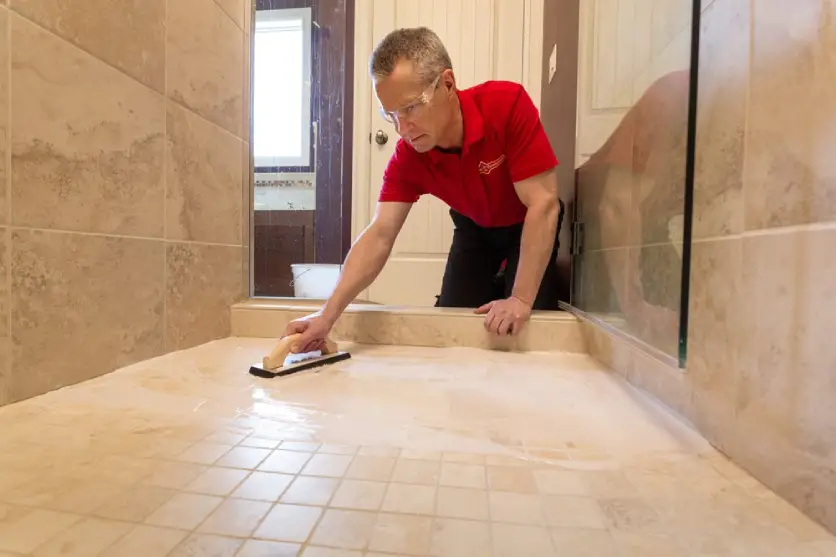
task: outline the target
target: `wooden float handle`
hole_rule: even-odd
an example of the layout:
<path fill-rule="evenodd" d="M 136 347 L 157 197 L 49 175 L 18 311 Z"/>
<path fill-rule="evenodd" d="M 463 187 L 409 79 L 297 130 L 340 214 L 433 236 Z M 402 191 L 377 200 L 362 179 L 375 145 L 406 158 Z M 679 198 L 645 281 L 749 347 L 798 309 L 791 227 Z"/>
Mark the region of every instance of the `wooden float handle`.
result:
<path fill-rule="evenodd" d="M 290 335 L 279 340 L 277 344 L 269 355 L 263 358 L 263 367 L 269 370 L 276 369 L 282 366 L 285 360 L 290 353 L 293 345 L 301 335 L 298 333 Z M 323 355 L 327 355 L 335 353 L 339 350 L 336 343 L 330 339 L 326 337 L 321 351 Z"/>

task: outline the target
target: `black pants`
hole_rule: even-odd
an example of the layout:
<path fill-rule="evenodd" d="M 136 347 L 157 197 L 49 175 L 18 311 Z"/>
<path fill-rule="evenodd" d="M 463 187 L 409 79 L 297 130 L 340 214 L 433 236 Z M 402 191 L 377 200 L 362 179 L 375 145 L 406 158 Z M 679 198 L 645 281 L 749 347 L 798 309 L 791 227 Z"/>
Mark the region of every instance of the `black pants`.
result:
<path fill-rule="evenodd" d="M 514 285 L 520 254 L 520 247 L 523 224 L 494 228 L 484 228 L 457 212 L 449 210 L 454 224 L 454 232 L 441 289 L 435 306 L 442 307 L 475 308 L 494 300 L 510 297 Z M 551 256 L 533 306 L 536 310 L 558 310 L 558 283 L 556 259 L 559 242 L 558 238 L 564 215 L 564 205 L 561 200 L 557 227 Z M 507 260 L 504 271 L 500 272 L 501 263 Z M 551 240 L 543 238 L 544 243 Z"/>

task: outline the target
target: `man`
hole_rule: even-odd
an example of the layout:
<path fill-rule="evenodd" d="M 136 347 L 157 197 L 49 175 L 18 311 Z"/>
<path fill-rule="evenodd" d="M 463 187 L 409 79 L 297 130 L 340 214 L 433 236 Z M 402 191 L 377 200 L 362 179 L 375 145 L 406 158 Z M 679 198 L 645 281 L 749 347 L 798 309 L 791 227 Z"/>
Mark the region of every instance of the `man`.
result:
<path fill-rule="evenodd" d="M 302 333 L 294 352 L 317 351 L 341 313 L 381 272 L 413 204 L 424 194 L 432 194 L 448 204 L 455 227 L 450 252 L 437 303 L 440 307 L 470 307 L 485 315 L 485 329 L 497 335 L 518 334 L 534 309 L 557 309 L 555 259 L 561 211 L 555 169 L 557 163 L 535 107 L 521 85 L 507 82 L 489 82 L 459 92 L 449 56 L 438 36 L 427 28 L 395 30 L 383 39 L 370 57 L 370 72 L 383 117 L 393 124 L 401 138 L 385 171 L 378 204 L 372 221 L 356 240 L 347 257 L 334 292 L 321 311 L 289 324 L 284 335 Z M 497 297 L 496 280 L 502 274 L 503 292 Z"/>

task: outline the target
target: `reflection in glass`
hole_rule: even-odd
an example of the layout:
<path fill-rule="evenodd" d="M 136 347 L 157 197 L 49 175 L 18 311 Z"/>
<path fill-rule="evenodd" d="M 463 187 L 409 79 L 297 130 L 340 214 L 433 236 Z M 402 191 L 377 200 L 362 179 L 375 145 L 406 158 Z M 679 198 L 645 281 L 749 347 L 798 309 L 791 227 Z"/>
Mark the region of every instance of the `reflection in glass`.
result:
<path fill-rule="evenodd" d="M 581 161 L 576 171 L 577 211 L 580 251 L 574 258 L 573 305 L 607 322 L 672 357 L 678 358 L 687 156 L 688 148 L 691 46 L 692 42 L 691 5 L 687 2 L 672 2 L 665 0 L 618 0 L 618 10 L 593 10 L 588 2 L 583 17 L 578 130 Z"/>

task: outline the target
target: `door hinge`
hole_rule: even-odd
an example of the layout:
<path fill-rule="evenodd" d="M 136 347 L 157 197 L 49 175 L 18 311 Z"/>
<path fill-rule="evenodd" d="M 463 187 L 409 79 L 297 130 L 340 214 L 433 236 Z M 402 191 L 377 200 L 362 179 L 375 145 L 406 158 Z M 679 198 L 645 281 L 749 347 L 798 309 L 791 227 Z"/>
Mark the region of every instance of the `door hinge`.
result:
<path fill-rule="evenodd" d="M 584 241 L 584 223 L 581 221 L 575 221 L 573 225 L 572 246 L 571 255 L 579 255 L 583 253 Z"/>

